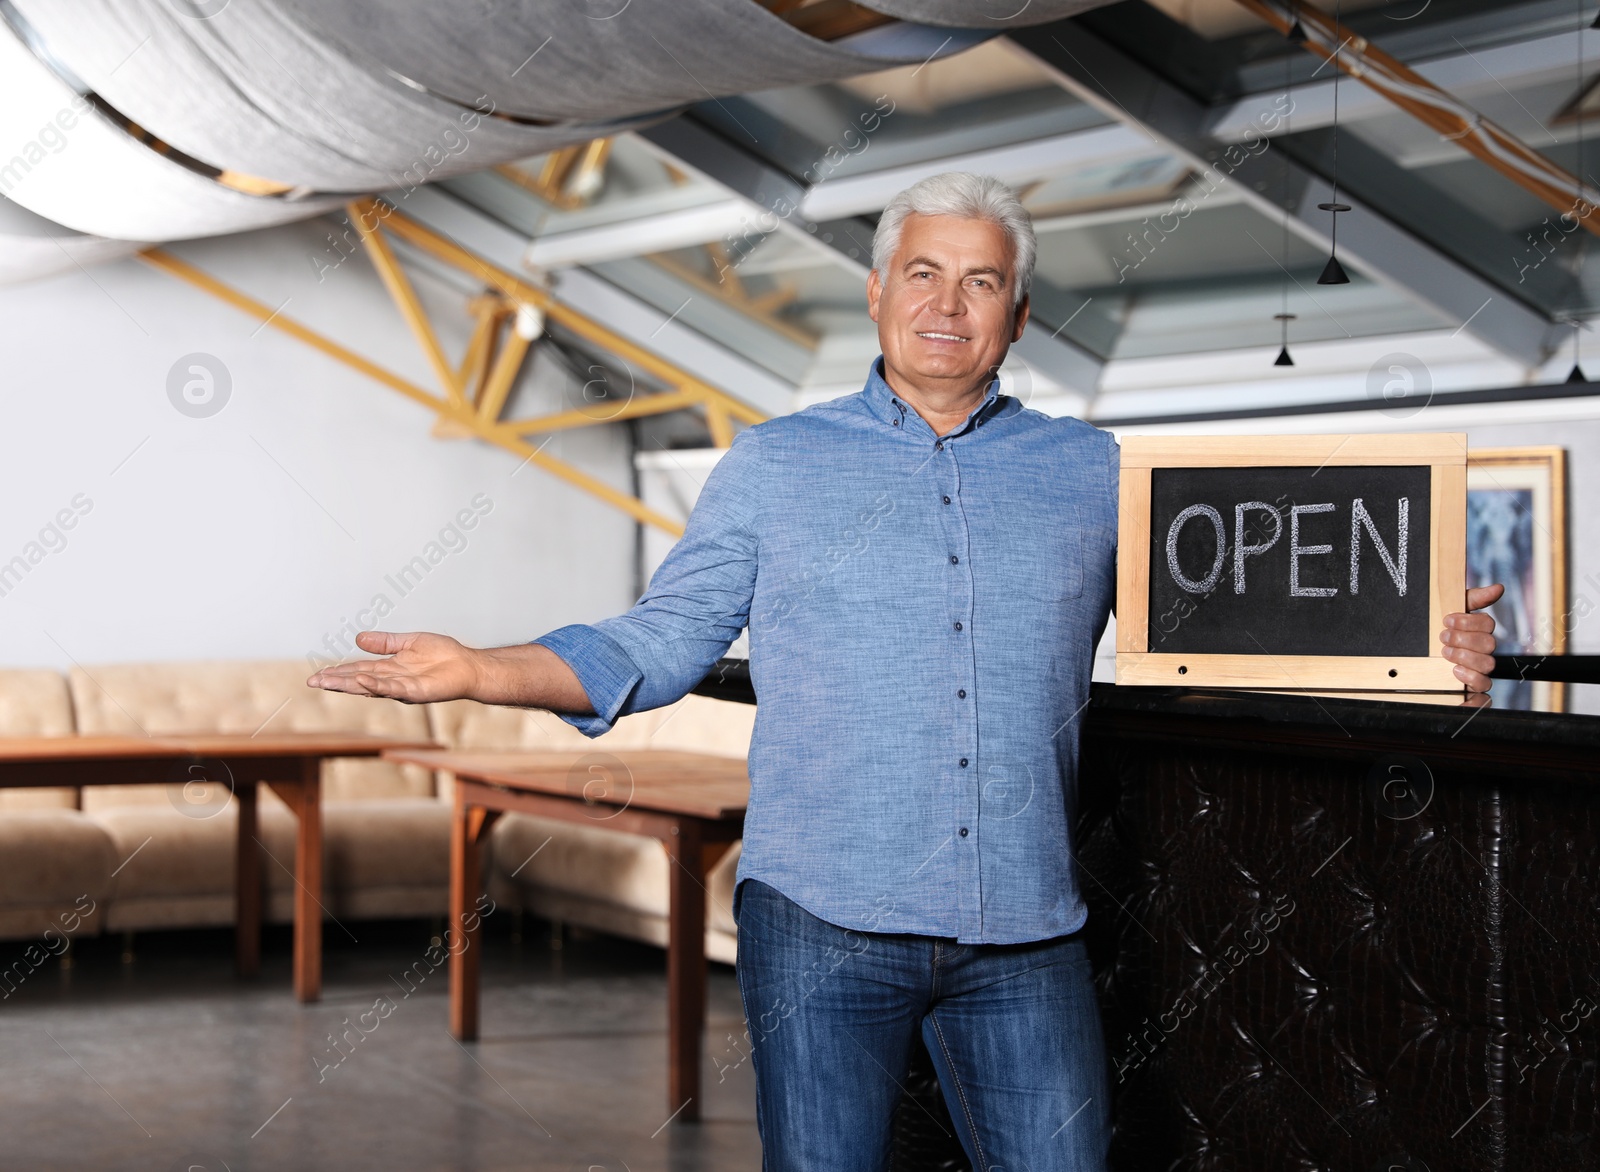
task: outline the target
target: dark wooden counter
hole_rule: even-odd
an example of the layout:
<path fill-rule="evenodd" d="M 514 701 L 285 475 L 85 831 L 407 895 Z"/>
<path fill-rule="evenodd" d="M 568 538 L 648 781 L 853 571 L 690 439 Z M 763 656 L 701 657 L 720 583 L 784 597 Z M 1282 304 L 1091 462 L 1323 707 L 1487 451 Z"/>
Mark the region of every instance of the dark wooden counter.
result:
<path fill-rule="evenodd" d="M 1600 1040 L 1600 794 L 1600 717 L 1379 700 L 1098 687 L 1084 729 L 1078 838 L 1117 1104 L 1116 1168 L 1139 1169 L 1208 1164 L 1244 1169 L 1574 1169 L 1600 1167 L 1595 1064 Z"/>
<path fill-rule="evenodd" d="M 1173 1168 L 1412 1170 L 1594 1169 L 1600 1158 L 1600 716 L 1428 703 L 1420 697 L 1362 698 L 1095 685 L 1083 732 L 1077 838 L 1116 1104 L 1115 1168 L 1122 1172 Z M 958 1152 L 938 1144 L 922 1110 L 897 1120 L 898 1168 L 965 1168 Z M 1567 685 L 1567 705 L 1600 713 L 1600 686 Z M 736 699 L 737 670 L 724 666 L 708 685 Z"/>

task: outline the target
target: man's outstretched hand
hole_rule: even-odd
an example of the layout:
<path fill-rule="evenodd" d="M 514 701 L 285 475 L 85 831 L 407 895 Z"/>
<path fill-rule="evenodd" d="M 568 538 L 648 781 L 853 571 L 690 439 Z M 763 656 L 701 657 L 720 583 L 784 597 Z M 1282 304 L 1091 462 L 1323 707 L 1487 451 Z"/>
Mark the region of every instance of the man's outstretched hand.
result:
<path fill-rule="evenodd" d="M 1495 668 L 1495 622 L 1491 615 L 1479 613 L 1498 600 L 1505 593 L 1503 584 L 1489 585 L 1467 590 L 1467 611 L 1450 614 L 1444 617 L 1445 630 L 1440 632 L 1440 640 L 1444 645 L 1443 655 L 1455 664 L 1453 671 L 1469 691 L 1487 692 L 1492 684 L 1488 674 Z"/>
<path fill-rule="evenodd" d="M 469 648 L 449 636 L 422 632 L 397 633 L 366 631 L 355 637 L 359 649 L 386 658 L 338 664 L 319 670 L 307 680 L 308 686 L 372 697 L 386 697 L 413 704 L 467 698 L 486 703 L 544 708 L 558 712 L 589 714 L 593 709 L 579 679 L 562 659 L 543 646 L 531 644 L 485 649 Z"/>
<path fill-rule="evenodd" d="M 397 633 L 369 631 L 358 634 L 355 643 L 361 650 L 390 658 L 343 663 L 319 670 L 307 680 L 309 686 L 361 695 L 394 698 L 411 704 L 472 697 L 478 685 L 477 653 L 448 636 L 423 632 Z"/>

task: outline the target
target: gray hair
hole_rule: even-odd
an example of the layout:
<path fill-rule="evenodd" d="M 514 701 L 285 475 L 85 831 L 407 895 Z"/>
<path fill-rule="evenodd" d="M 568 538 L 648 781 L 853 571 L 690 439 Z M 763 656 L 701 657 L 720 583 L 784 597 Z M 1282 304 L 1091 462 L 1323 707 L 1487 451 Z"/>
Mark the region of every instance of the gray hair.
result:
<path fill-rule="evenodd" d="M 1036 253 L 1036 240 L 1031 217 L 1012 189 L 995 178 L 967 172 L 947 172 L 925 178 L 896 195 L 883 210 L 873 237 L 872 262 L 882 281 L 898 249 L 905 220 L 911 214 L 931 216 L 946 215 L 986 221 L 1003 228 L 1011 245 L 1014 274 L 1013 305 L 1018 305 L 1031 286 Z"/>

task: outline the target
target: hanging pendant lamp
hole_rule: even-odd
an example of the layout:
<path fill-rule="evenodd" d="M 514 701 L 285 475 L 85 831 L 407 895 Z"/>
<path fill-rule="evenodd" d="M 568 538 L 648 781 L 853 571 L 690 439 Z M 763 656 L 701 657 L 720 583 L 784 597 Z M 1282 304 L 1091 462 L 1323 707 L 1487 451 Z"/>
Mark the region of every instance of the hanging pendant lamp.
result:
<path fill-rule="evenodd" d="M 1278 358 L 1271 364 L 1275 367 L 1293 367 L 1294 361 L 1290 356 L 1290 324 L 1294 319 L 1294 314 L 1274 314 L 1271 319 L 1277 322 L 1283 322 L 1283 345 L 1278 347 Z"/>
<path fill-rule="evenodd" d="M 1316 282 L 1320 285 L 1337 285 L 1350 283 L 1349 277 L 1336 255 L 1331 255 Z M 1331 205 L 1318 205 L 1326 210 Z"/>
<path fill-rule="evenodd" d="M 1288 323 L 1297 317 L 1289 311 L 1289 254 L 1291 193 L 1290 168 L 1286 155 L 1283 159 L 1280 217 L 1281 221 L 1281 251 L 1278 263 L 1283 273 L 1281 284 L 1282 309 L 1273 318 L 1280 322 L 1280 350 L 1274 362 L 1277 367 L 1295 366 L 1288 348 Z M 1284 99 L 1287 110 L 1293 112 L 1292 82 L 1292 66 L 1289 54 L 1284 57 Z M 1289 40 L 1295 41 L 1295 31 L 1299 30 L 1299 40 L 1306 38 L 1297 18 L 1290 31 Z M 1289 117 L 1286 113 L 1284 134 L 1290 133 Z"/>
<path fill-rule="evenodd" d="M 1333 78 L 1332 169 L 1332 202 L 1318 203 L 1318 209 L 1330 212 L 1330 256 L 1316 283 L 1320 285 L 1338 285 L 1350 283 L 1350 279 L 1337 257 L 1337 214 L 1351 210 L 1350 205 L 1339 201 L 1338 170 L 1339 101 L 1340 72 L 1338 59 L 1343 42 L 1335 46 L 1332 58 L 1335 67 Z M 1336 1 L 1335 12 L 1335 37 L 1343 33 L 1340 17 L 1340 6 Z"/>
<path fill-rule="evenodd" d="M 1575 109 L 1577 124 L 1576 142 L 1578 161 L 1577 173 L 1581 176 L 1585 174 L 1584 110 L 1583 105 L 1586 96 L 1584 84 L 1585 63 L 1583 37 L 1578 37 L 1576 77 L 1577 83 L 1577 96 L 1575 100 Z M 1565 381 L 1567 384 L 1584 383 L 1588 381 L 1581 368 L 1581 330 L 1587 328 L 1575 313 L 1570 320 L 1574 330 L 1574 363 Z M 1576 269 L 1577 285 L 1580 303 L 1583 299 L 1583 273 L 1589 241 L 1585 238 L 1579 242 Z M 1600 30 L 1600 14 L 1589 27 Z"/>
<path fill-rule="evenodd" d="M 1282 324 L 1281 343 L 1279 354 L 1274 362 L 1274 366 L 1294 366 L 1295 364 L 1290 354 L 1287 343 L 1288 322 L 1296 319 L 1297 315 L 1285 312 L 1274 315 L 1275 320 L 1279 320 Z"/>

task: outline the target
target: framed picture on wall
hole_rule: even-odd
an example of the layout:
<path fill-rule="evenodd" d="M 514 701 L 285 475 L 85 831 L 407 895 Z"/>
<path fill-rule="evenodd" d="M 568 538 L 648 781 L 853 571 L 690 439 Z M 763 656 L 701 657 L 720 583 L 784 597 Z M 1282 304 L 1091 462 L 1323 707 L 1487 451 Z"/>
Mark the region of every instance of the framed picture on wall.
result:
<path fill-rule="evenodd" d="M 1470 450 L 1467 471 L 1467 578 L 1469 585 L 1504 582 L 1507 592 L 1489 611 L 1495 617 L 1499 654 L 1510 655 L 1564 653 L 1567 633 L 1561 619 L 1567 611 L 1567 539 L 1565 450 L 1557 445 Z M 1561 709 L 1564 689 L 1561 683 L 1497 680 L 1492 692 L 1495 707 Z"/>

